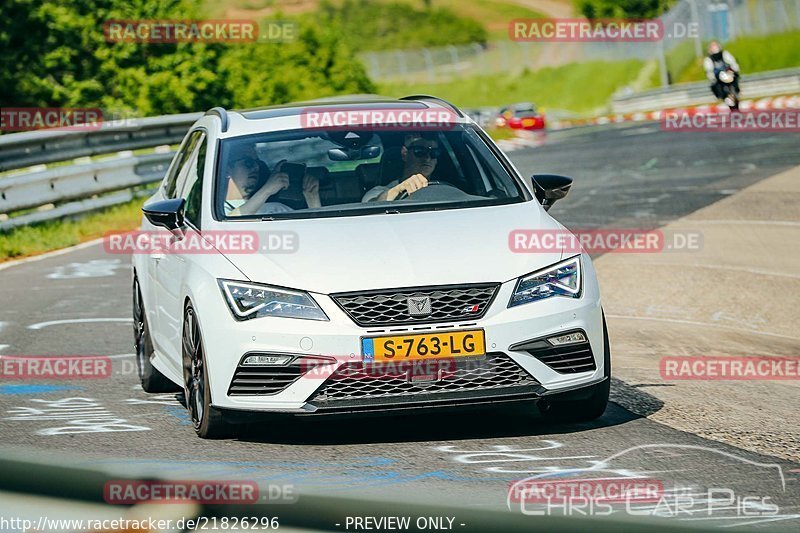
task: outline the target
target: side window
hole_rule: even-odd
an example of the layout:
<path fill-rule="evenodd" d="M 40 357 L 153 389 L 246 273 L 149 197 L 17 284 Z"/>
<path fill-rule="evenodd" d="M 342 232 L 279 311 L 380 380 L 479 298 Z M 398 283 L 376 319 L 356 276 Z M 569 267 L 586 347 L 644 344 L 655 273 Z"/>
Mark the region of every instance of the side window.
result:
<path fill-rule="evenodd" d="M 192 153 L 199 137 L 203 133 L 199 131 L 195 131 L 188 137 L 183 145 L 179 150 L 174 159 L 163 182 L 164 196 L 171 199 L 176 197 L 178 190 L 178 177 L 181 170 Z"/>
<path fill-rule="evenodd" d="M 185 167 L 185 171 L 179 172 L 178 181 L 181 186 L 181 197 L 186 199 L 184 214 L 186 219 L 199 229 L 200 225 L 202 198 L 203 177 L 206 159 L 206 152 L 207 144 L 205 134 L 202 134 L 198 141 L 197 146 Z"/>

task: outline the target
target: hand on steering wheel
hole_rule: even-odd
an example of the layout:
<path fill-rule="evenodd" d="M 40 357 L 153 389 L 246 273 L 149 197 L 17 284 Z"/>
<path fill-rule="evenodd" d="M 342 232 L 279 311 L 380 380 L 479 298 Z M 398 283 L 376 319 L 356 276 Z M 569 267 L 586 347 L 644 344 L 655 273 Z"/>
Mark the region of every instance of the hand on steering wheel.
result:
<path fill-rule="evenodd" d="M 427 181 L 427 187 L 438 185 L 442 186 L 455 187 L 450 184 L 446 182 L 440 181 Z M 395 201 L 400 200 L 406 199 L 413 193 L 409 193 L 407 190 L 403 190 L 395 199 Z M 416 190 L 421 190 L 420 188 Z"/>

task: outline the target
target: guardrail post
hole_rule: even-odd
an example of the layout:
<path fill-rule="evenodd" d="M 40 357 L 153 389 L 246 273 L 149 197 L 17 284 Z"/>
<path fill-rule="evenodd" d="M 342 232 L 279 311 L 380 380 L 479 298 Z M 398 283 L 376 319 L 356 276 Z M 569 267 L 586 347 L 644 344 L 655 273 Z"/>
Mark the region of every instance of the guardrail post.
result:
<path fill-rule="evenodd" d="M 657 46 L 657 53 L 659 62 L 661 83 L 662 87 L 666 87 L 669 86 L 668 68 L 667 66 L 664 47 L 663 40 L 659 40 Z"/>
<path fill-rule="evenodd" d="M 475 57 L 475 63 L 476 67 L 479 63 L 478 63 L 481 59 L 481 54 L 483 53 L 483 49 L 480 44 L 476 43 L 471 43 L 471 47 L 474 51 Z M 458 55 L 456 49 L 456 60 L 457 62 Z M 455 50 L 454 46 L 453 49 Z"/>
<path fill-rule="evenodd" d="M 800 0 L 795 0 L 794 2 L 796 14 L 795 22 L 795 26 L 793 27 L 800 28 Z"/>
<path fill-rule="evenodd" d="M 398 68 L 403 76 L 407 75 L 407 70 L 405 58 L 404 53 L 400 50 L 395 50 L 395 56 L 398 62 Z"/>
<path fill-rule="evenodd" d="M 374 52 L 370 54 L 371 58 L 371 61 L 373 69 L 373 78 L 377 80 L 380 79 L 381 74 L 380 71 L 381 70 L 380 65 L 380 61 L 378 58 L 378 54 Z"/>
<path fill-rule="evenodd" d="M 450 44 L 447 48 L 450 53 L 451 59 L 451 63 L 454 67 L 458 62 L 458 52 L 455 46 L 451 45 Z"/>
<path fill-rule="evenodd" d="M 428 74 L 428 81 L 433 84 L 434 81 L 434 70 L 432 57 L 431 52 L 427 48 L 423 48 L 422 50 L 426 65 L 426 69 Z"/>
<path fill-rule="evenodd" d="M 697 29 L 694 39 L 695 43 L 695 57 L 699 58 L 703 56 L 702 46 L 700 32 L 700 22 L 697 4 L 697 0 L 688 0 L 690 9 L 690 23 L 693 23 Z"/>
<path fill-rule="evenodd" d="M 762 35 L 766 35 L 768 32 L 768 27 L 767 25 L 768 21 L 766 13 L 765 4 L 763 1 L 758 2 L 759 21 L 760 33 Z"/>

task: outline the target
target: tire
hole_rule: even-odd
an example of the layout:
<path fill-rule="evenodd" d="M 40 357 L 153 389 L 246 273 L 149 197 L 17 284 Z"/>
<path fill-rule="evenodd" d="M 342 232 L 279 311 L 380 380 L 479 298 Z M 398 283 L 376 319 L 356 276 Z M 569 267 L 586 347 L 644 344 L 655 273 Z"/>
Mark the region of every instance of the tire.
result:
<path fill-rule="evenodd" d="M 182 337 L 182 355 L 186 405 L 195 431 L 198 436 L 205 439 L 219 439 L 233 436 L 233 427 L 227 423 L 222 412 L 211 406 L 211 396 L 203 340 L 196 314 L 192 306 L 189 304 L 185 307 Z"/>
<path fill-rule="evenodd" d="M 605 318 L 603 314 L 604 352 L 604 381 L 581 391 L 586 396 L 579 399 L 562 400 L 554 399 L 544 404 L 540 404 L 540 410 L 545 419 L 554 422 L 586 422 L 594 420 L 602 416 L 606 409 L 609 401 L 611 377 L 611 367 L 610 346 Z"/>
<path fill-rule="evenodd" d="M 138 376 L 142 387 L 145 392 L 156 393 L 179 392 L 181 388 L 166 377 L 152 365 L 153 347 L 138 279 L 134 276 L 133 285 L 133 318 L 134 346 L 136 357 Z"/>
<path fill-rule="evenodd" d="M 739 100 L 737 91 L 730 85 L 726 90 L 726 94 L 725 96 L 726 104 L 729 97 L 733 103 L 731 106 L 729 103 L 729 109 L 732 111 L 739 111 Z"/>

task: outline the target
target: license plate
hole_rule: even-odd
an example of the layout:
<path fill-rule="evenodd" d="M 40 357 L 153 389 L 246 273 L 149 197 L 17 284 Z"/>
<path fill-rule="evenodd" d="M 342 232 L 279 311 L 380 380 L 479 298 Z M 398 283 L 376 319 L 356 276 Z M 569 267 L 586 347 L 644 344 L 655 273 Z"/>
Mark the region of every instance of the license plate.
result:
<path fill-rule="evenodd" d="M 362 338 L 362 353 L 366 362 L 385 362 L 481 356 L 485 354 L 485 339 L 483 330 L 470 330 L 468 331 L 458 331 L 366 338 Z"/>
<path fill-rule="evenodd" d="M 525 127 L 529 127 L 534 126 L 536 122 L 535 119 L 523 119 L 522 121 L 522 125 Z"/>

